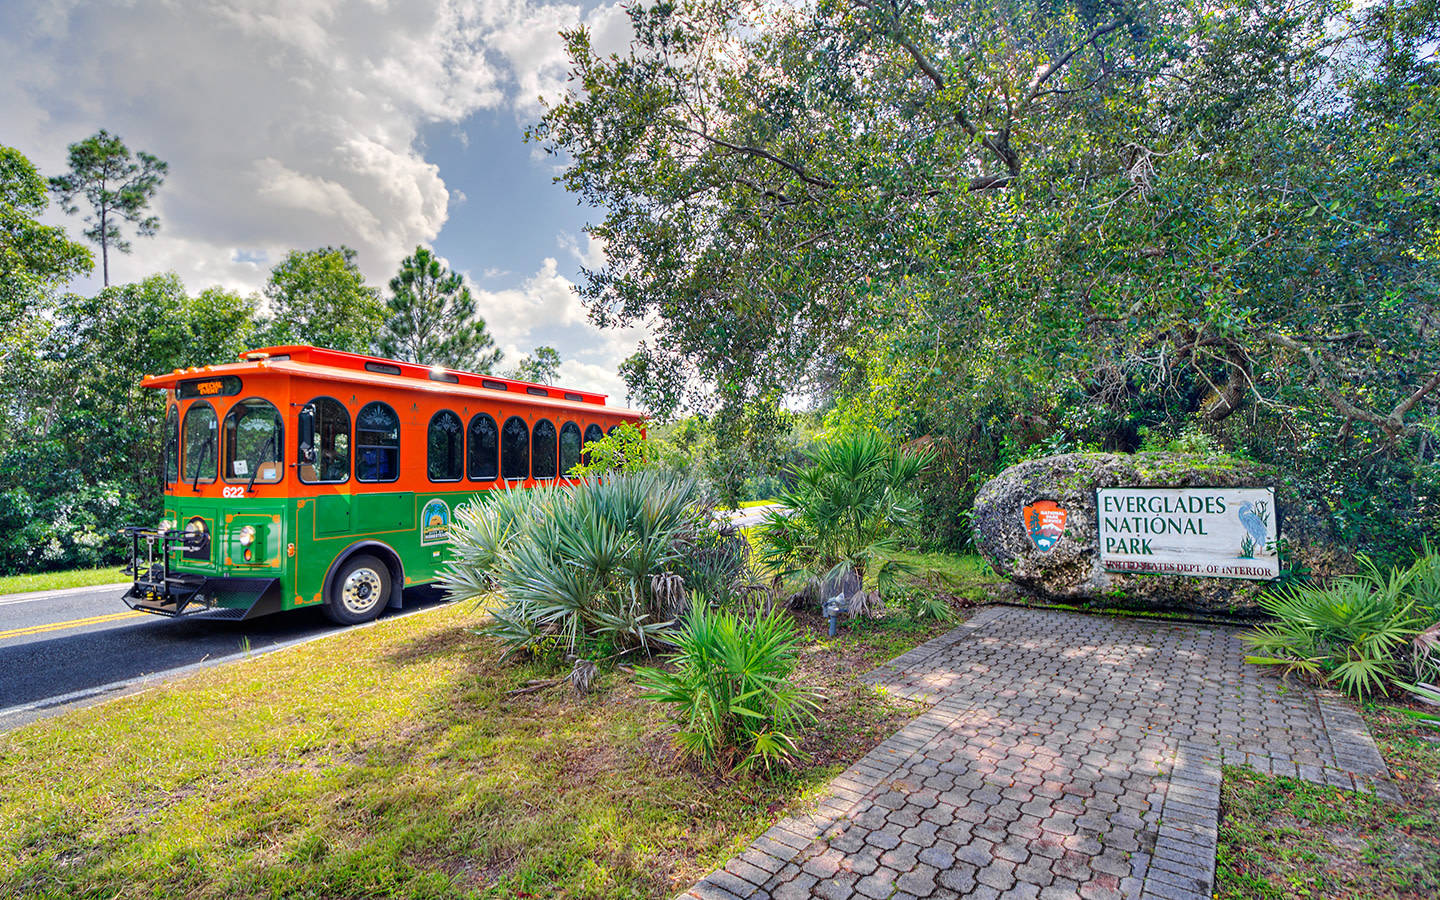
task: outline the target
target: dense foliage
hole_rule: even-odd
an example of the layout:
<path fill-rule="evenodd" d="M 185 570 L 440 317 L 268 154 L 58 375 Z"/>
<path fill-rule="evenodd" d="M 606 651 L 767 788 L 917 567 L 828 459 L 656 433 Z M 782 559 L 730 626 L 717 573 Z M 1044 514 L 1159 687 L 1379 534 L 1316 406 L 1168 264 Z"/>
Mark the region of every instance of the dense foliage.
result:
<path fill-rule="evenodd" d="M 1382 570 L 1366 559 L 1360 575 L 1340 579 L 1325 587 L 1290 586 L 1267 593 L 1260 603 L 1277 620 L 1241 636 L 1255 650 L 1249 661 L 1276 666 L 1318 682 L 1328 682 L 1358 698 L 1390 691 L 1393 687 L 1435 678 L 1440 658 L 1428 644 L 1416 640 L 1424 631 L 1440 622 L 1440 554 L 1428 553 L 1407 567 Z"/>
<path fill-rule="evenodd" d="M 677 743 L 686 755 L 727 770 L 750 771 L 763 767 L 766 772 L 799 756 L 797 732 L 815 718 L 816 699 L 789 679 L 796 661 L 800 632 L 792 616 L 780 610 L 743 616 L 702 606 L 693 609 L 672 639 L 677 648 L 668 669 L 637 667 L 636 678 L 650 699 L 673 706 L 679 725 Z"/>
<path fill-rule="evenodd" d="M 626 54 L 596 56 L 584 28 L 567 33 L 575 90 L 550 108 L 531 136 L 570 159 L 563 184 L 607 213 L 590 231 L 607 244 L 606 265 L 587 273 L 581 291 L 601 324 L 652 323 L 657 333 L 625 367 L 634 392 L 656 410 L 717 407 L 724 423 L 798 393 L 830 404 L 838 421 L 878 426 L 903 439 L 929 438 L 937 449 L 936 482 L 924 488 L 934 533 L 958 543 L 975 483 L 1023 457 L 1064 449 L 1122 449 L 1201 434 L 1226 451 L 1280 464 L 1324 488 L 1344 536 L 1377 554 L 1407 557 L 1426 535 L 1440 536 L 1440 306 L 1440 189 L 1439 6 L 1431 0 L 1196 3 L 828 0 L 800 5 L 678 1 L 634 6 L 635 40 Z"/>
<path fill-rule="evenodd" d="M 377 289 L 366 284 L 352 248 L 342 246 L 290 252 L 272 271 L 263 292 L 268 310 L 256 341 L 266 345 L 309 344 L 353 352 L 368 353 L 386 316 L 386 307 Z"/>
<path fill-rule="evenodd" d="M 123 546 L 115 531 L 122 525 L 154 522 L 159 510 L 163 393 L 140 387 L 144 375 L 234 358 L 247 344 L 254 325 L 252 301 L 217 288 L 190 297 L 176 277 L 168 275 L 104 289 L 92 297 L 69 295 L 29 310 L 6 349 L 0 373 L 0 394 L 6 402 L 0 418 L 0 573 L 95 565 L 114 561 Z"/>

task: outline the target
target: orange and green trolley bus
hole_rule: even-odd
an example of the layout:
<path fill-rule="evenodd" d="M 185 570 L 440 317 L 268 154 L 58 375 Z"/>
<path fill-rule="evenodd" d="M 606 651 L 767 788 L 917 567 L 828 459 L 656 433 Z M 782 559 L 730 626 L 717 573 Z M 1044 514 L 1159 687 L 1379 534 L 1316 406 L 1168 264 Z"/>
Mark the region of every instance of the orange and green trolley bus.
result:
<path fill-rule="evenodd" d="M 607 395 L 306 346 L 276 346 L 245 352 L 240 361 L 146 377 L 143 385 L 166 391 L 163 522 L 157 527 L 129 527 L 134 585 L 123 597 L 131 608 L 161 615 L 245 619 L 290 609 L 317 606 L 338 623 L 359 624 L 403 603 L 403 589 L 436 581 L 445 562 L 456 507 L 483 498 L 486 492 L 559 482 L 582 458 L 582 447 L 624 422 L 641 423 L 639 412 L 606 406 Z"/>

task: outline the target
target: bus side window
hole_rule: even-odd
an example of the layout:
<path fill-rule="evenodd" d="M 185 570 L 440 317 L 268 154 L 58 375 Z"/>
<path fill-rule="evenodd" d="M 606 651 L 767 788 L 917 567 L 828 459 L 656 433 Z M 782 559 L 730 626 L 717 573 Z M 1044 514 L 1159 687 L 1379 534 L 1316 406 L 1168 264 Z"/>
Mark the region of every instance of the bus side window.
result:
<path fill-rule="evenodd" d="M 561 429 L 559 438 L 560 458 L 559 470 L 562 477 L 568 477 L 571 470 L 576 466 L 580 464 L 582 439 L 581 432 L 578 425 L 574 421 L 565 423 Z"/>
<path fill-rule="evenodd" d="M 298 424 L 298 459 L 300 480 L 305 483 L 342 483 L 348 481 L 350 472 L 350 419 L 348 411 L 342 403 L 330 397 L 317 397 L 301 408 Z"/>
<path fill-rule="evenodd" d="M 604 436 L 602 428 L 597 424 L 592 423 L 586 427 L 584 435 L 584 444 L 588 444 L 602 440 Z M 582 460 L 582 464 L 588 465 L 590 461 L 590 452 L 584 451 L 581 456 Z"/>
<path fill-rule="evenodd" d="M 502 430 L 501 453 L 502 473 L 505 480 L 524 480 L 529 477 L 529 429 L 524 420 L 519 417 L 513 416 L 506 420 Z"/>
<path fill-rule="evenodd" d="M 399 475 L 400 425 L 398 416 L 389 405 L 376 401 L 368 404 L 362 408 L 356 418 L 356 454 L 355 471 L 357 480 L 361 482 L 389 482 L 397 480 Z"/>
<path fill-rule="evenodd" d="M 441 410 L 430 419 L 427 436 L 427 472 L 429 480 L 433 482 L 459 481 L 462 477 L 463 457 L 463 428 L 459 416 L 450 410 Z"/>
<path fill-rule="evenodd" d="M 165 485 L 175 484 L 179 475 L 179 421 L 178 406 L 172 404 L 167 411 L 165 425 L 165 441 L 163 479 Z"/>
<path fill-rule="evenodd" d="M 538 479 L 552 479 L 556 478 L 557 450 L 557 433 L 554 425 L 550 420 L 542 418 L 535 423 L 532 442 L 532 456 L 533 478 Z"/>
<path fill-rule="evenodd" d="M 470 481 L 494 481 L 499 475 L 498 455 L 499 445 L 499 429 L 492 417 L 484 413 L 480 413 L 471 418 L 468 428 L 468 444 L 467 475 Z"/>

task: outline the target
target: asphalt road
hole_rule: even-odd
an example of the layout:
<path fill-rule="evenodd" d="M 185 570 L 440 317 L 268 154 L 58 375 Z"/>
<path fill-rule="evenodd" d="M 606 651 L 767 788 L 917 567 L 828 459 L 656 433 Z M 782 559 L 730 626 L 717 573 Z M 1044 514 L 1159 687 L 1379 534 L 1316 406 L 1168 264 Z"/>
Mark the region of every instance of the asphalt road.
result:
<path fill-rule="evenodd" d="M 244 622 L 169 619 L 131 611 L 119 600 L 124 588 L 110 586 L 41 594 L 0 596 L 0 732 L 72 706 L 96 702 L 195 667 L 237 659 L 338 630 L 317 608 L 297 610 Z M 406 590 L 404 612 L 387 611 L 381 618 L 432 608 L 443 601 L 441 593 L 431 587 Z"/>

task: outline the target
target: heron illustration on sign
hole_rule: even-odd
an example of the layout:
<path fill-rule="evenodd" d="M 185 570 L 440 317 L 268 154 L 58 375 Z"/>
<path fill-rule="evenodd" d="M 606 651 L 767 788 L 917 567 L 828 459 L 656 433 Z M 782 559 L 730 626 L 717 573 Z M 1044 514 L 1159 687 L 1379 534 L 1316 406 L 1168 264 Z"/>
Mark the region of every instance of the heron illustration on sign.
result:
<path fill-rule="evenodd" d="M 1237 518 L 1248 534 L 1242 541 L 1239 556 L 1243 558 L 1254 558 L 1257 552 L 1263 553 L 1269 542 L 1268 505 L 1265 501 L 1252 502 L 1246 501 L 1240 504 L 1237 511 Z"/>

